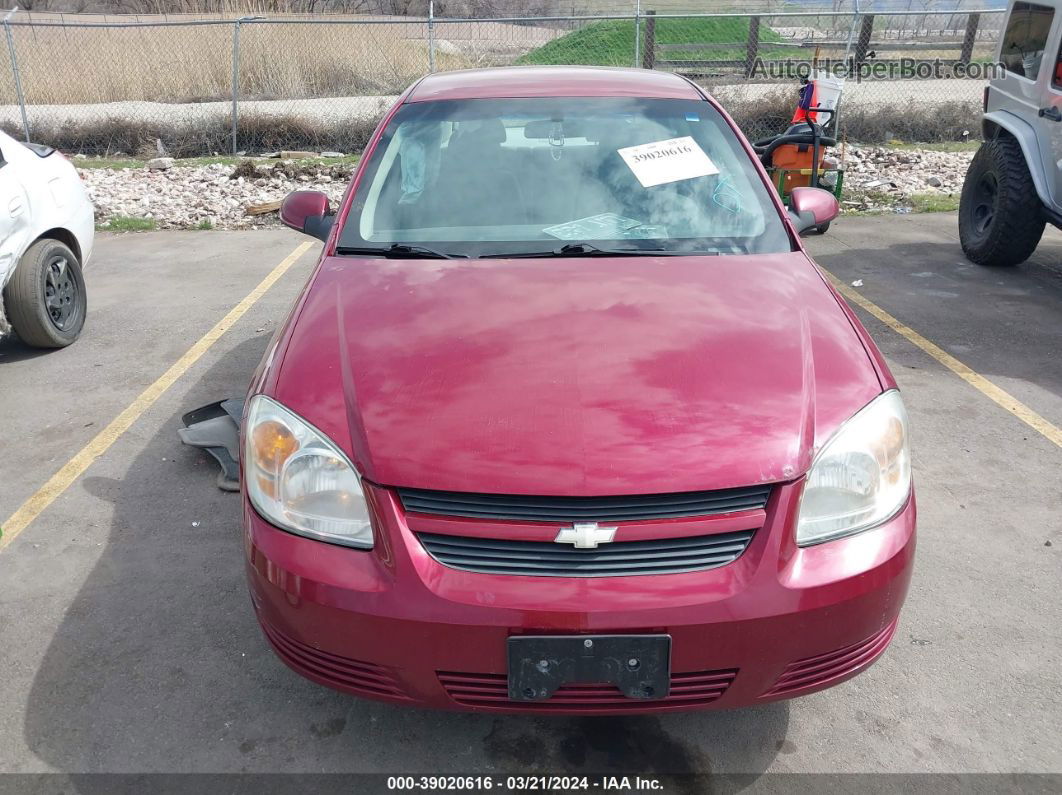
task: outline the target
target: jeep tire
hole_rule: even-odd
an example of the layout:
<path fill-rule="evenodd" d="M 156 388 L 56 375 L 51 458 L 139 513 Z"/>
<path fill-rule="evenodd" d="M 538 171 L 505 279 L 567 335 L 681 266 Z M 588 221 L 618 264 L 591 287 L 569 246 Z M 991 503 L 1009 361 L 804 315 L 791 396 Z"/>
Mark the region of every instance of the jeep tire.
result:
<path fill-rule="evenodd" d="M 963 185 L 959 210 L 959 232 L 962 249 L 971 261 L 984 266 L 1012 266 L 1027 260 L 1037 247 L 1045 227 L 1041 205 L 1024 156 L 1017 140 L 1007 135 L 983 142 L 972 160 Z"/>

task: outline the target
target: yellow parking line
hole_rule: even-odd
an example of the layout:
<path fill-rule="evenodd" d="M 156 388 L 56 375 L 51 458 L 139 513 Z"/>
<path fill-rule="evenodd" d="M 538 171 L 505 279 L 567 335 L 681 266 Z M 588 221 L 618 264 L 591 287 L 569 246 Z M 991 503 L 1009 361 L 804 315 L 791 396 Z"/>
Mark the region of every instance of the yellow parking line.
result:
<path fill-rule="evenodd" d="M 314 243 L 304 241 L 282 261 L 244 298 L 236 305 L 211 329 L 180 357 L 171 367 L 149 386 L 127 407 L 18 508 L 1 526 L 0 551 L 9 544 L 89 467 L 95 459 L 104 454 L 125 431 L 147 410 L 238 321 Z"/>
<path fill-rule="evenodd" d="M 1010 394 L 901 322 L 830 273 L 822 269 L 846 299 L 862 308 L 953 372 L 980 392 L 1052 442 L 1062 448 L 1062 429 L 1055 425 Z"/>

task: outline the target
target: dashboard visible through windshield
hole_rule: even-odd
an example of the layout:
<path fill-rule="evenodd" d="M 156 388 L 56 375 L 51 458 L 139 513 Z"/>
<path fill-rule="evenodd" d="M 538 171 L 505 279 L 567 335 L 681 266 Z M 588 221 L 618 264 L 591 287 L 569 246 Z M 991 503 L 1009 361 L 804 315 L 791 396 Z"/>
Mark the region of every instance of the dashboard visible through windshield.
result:
<path fill-rule="evenodd" d="M 451 100 L 405 104 L 392 118 L 367 164 L 338 244 L 338 253 L 387 253 L 400 256 L 481 257 L 622 254 L 767 253 L 790 251 L 793 245 L 766 188 L 732 129 L 708 102 L 670 99 L 578 97 Z"/>

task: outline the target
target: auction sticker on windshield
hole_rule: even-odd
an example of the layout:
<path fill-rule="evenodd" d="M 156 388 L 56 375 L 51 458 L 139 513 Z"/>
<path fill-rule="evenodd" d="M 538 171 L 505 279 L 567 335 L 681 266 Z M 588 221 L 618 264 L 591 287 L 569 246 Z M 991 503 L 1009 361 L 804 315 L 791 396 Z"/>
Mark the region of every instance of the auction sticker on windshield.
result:
<path fill-rule="evenodd" d="M 662 184 L 704 176 L 718 174 L 720 171 L 692 137 L 687 136 L 618 149 L 618 153 L 623 159 L 643 187 L 651 187 Z"/>

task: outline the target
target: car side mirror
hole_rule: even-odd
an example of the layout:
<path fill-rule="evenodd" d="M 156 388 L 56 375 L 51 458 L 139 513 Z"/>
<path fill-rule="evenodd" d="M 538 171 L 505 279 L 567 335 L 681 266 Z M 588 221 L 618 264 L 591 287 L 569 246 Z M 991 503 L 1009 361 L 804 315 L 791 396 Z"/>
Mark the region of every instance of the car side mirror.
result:
<path fill-rule="evenodd" d="M 280 220 L 286 226 L 323 241 L 328 238 L 334 219 L 328 197 L 320 191 L 293 191 L 283 201 L 280 208 Z"/>
<path fill-rule="evenodd" d="M 840 207 L 835 195 L 821 188 L 805 187 L 796 187 L 791 191 L 789 206 L 789 215 L 799 235 L 827 224 L 839 215 Z"/>

